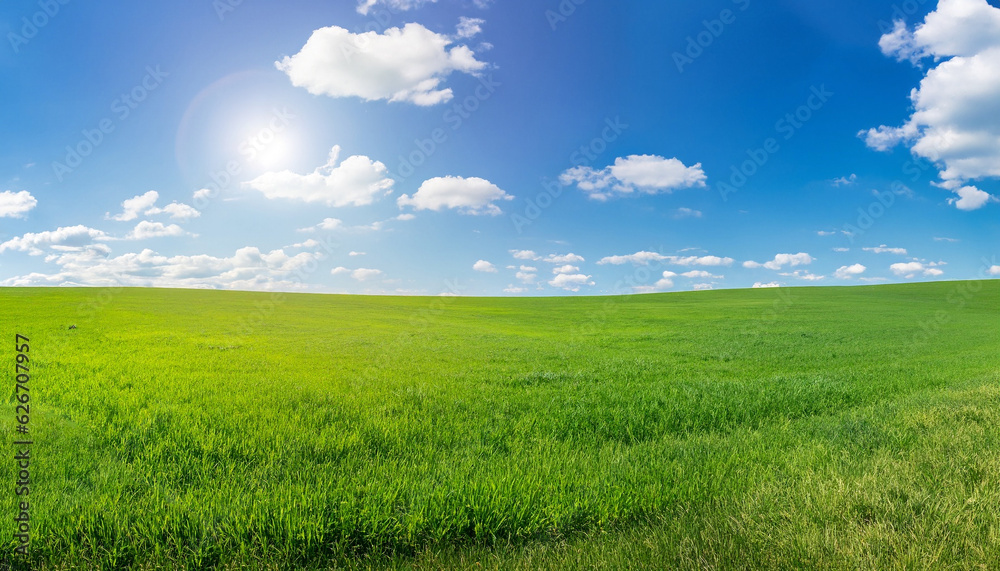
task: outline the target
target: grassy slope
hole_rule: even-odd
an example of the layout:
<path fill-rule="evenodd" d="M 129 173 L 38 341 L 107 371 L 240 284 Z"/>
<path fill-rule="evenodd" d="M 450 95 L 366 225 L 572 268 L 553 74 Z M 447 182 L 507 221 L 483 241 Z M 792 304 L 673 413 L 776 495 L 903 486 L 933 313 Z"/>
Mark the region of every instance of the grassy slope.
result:
<path fill-rule="evenodd" d="M 976 566 L 1000 560 L 1000 412 L 1000 281 L 863 287 L 703 292 L 613 298 L 485 299 L 384 298 L 158 290 L 1 289 L 3 336 L 19 331 L 33 339 L 33 549 L 35 564 L 89 561 L 111 568 L 153 562 L 200 567 L 231 562 L 313 565 L 326 559 L 425 566 L 482 564 L 499 568 L 632 565 L 825 567 Z M 0 427 L 12 433 L 13 404 L 3 404 Z M 13 462 L 0 462 L 0 481 L 14 481 Z M 12 346 L 3 346 L 3 360 L 13 363 Z M 2 504 L 12 514 L 13 493 Z"/>

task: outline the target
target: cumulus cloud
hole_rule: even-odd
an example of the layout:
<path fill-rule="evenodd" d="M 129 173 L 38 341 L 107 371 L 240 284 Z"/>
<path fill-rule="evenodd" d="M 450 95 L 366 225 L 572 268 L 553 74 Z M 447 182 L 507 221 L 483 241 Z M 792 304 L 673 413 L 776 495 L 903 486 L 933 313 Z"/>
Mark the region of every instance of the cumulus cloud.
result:
<path fill-rule="evenodd" d="M 776 288 L 781 287 L 781 284 L 776 282 L 755 282 L 751 288 Z"/>
<path fill-rule="evenodd" d="M 834 272 L 834 278 L 846 280 L 859 276 L 866 271 L 867 267 L 859 263 L 848 266 L 842 266 Z"/>
<path fill-rule="evenodd" d="M 720 275 L 714 275 L 707 271 L 701 270 L 693 270 L 679 274 L 684 277 L 693 279 L 697 278 L 704 279 L 721 279 L 724 277 Z"/>
<path fill-rule="evenodd" d="M 482 31 L 482 26 L 485 22 L 483 19 L 463 17 L 460 20 L 456 30 L 457 37 L 463 39 L 467 39 L 477 35 Z"/>
<path fill-rule="evenodd" d="M 286 170 L 265 173 L 250 181 L 243 182 L 241 186 L 259 191 L 268 199 L 288 199 L 337 207 L 350 205 L 359 206 L 371 204 L 377 196 L 391 193 L 395 181 L 387 176 L 388 170 L 384 164 L 362 155 L 352 156 L 337 164 L 341 148 L 335 145 L 331 151 L 327 163 L 311 173 L 303 175 Z"/>
<path fill-rule="evenodd" d="M 903 21 L 897 21 L 892 31 L 882 36 L 879 43 L 884 54 L 921 65 L 929 59 L 934 63 L 910 97 L 914 111 L 901 127 L 881 126 L 859 132 L 870 148 L 883 151 L 902 143 L 907 145 L 914 155 L 938 164 L 942 181 L 939 185 L 960 195 L 949 201 L 961 210 L 979 209 L 992 200 L 989 194 L 964 182 L 1000 176 L 1000 74 L 995 73 L 1000 67 L 1000 8 L 992 6 L 985 0 L 940 0 L 936 9 L 911 31 Z"/>
<path fill-rule="evenodd" d="M 640 285 L 632 287 L 632 291 L 635 293 L 651 293 L 660 292 L 675 286 L 672 278 L 677 276 L 677 274 L 668 270 L 662 273 L 662 277 L 653 285 Z"/>
<path fill-rule="evenodd" d="M 919 274 L 926 276 L 933 277 L 943 275 L 944 272 L 935 266 L 940 265 L 934 263 L 925 265 L 924 263 L 917 261 L 902 263 L 895 263 L 890 266 L 890 270 L 899 277 L 912 278 Z"/>
<path fill-rule="evenodd" d="M 523 260 L 533 261 L 541 259 L 534 251 L 530 250 L 510 250 L 511 255 L 516 259 Z"/>
<path fill-rule="evenodd" d="M 543 261 L 554 264 L 572 264 L 581 263 L 585 261 L 584 257 L 571 253 L 566 254 L 552 254 L 541 259 Z"/>
<path fill-rule="evenodd" d="M 705 187 L 706 176 L 700 162 L 688 167 L 676 158 L 667 159 L 657 155 L 632 155 L 617 158 L 614 164 L 600 170 L 587 166 L 576 166 L 560 174 L 560 182 L 564 185 L 576 184 L 577 188 L 588 194 L 591 199 L 605 201 L 615 196 L 626 196 L 636 194 L 653 194 L 668 193 L 678 189 L 696 187 Z"/>
<path fill-rule="evenodd" d="M 356 34 L 335 25 L 315 30 L 300 52 L 275 63 L 277 68 L 287 74 L 293 85 L 306 88 L 310 93 L 338 98 L 357 97 L 367 101 L 386 100 L 393 102 L 407 102 L 422 106 L 429 106 L 447 102 L 453 98 L 452 88 L 442 88 L 442 84 L 452 72 L 475 74 L 485 68 L 487 64 L 476 59 L 474 51 L 465 45 L 453 45 L 455 38 L 433 32 L 420 24 L 408 23 L 402 28 L 389 28 L 381 34 L 374 31 Z M 466 24 L 459 29 L 468 34 L 478 33 L 478 24 Z"/>
<path fill-rule="evenodd" d="M 0 193 L 0 218 L 8 217 L 11 218 L 22 218 L 37 205 L 37 200 L 27 191 L 12 192 L 8 190 Z"/>
<path fill-rule="evenodd" d="M 362 15 L 367 15 L 373 7 L 381 4 L 393 11 L 405 11 L 421 7 L 427 3 L 433 3 L 438 0 L 358 0 L 357 12 Z"/>
<path fill-rule="evenodd" d="M 800 252 L 796 254 L 777 254 L 773 260 L 767 262 L 761 263 L 753 261 L 747 261 L 743 263 L 743 267 L 752 269 L 762 267 L 772 270 L 780 270 L 787 266 L 792 267 L 811 264 L 814 259 L 809 254 Z"/>
<path fill-rule="evenodd" d="M 998 276 L 1000 276 L 1000 265 L 992 265 L 989 269 L 988 271 L 989 275 Z"/>
<path fill-rule="evenodd" d="M 346 274 L 358 281 L 364 281 L 381 276 L 383 272 L 377 269 L 362 268 L 352 269 L 341 267 L 337 267 L 330 271 L 332 275 L 337 275 Z"/>
<path fill-rule="evenodd" d="M 465 178 L 456 176 L 435 177 L 424 181 L 412 198 L 405 194 L 396 199 L 399 207 L 410 206 L 418 210 L 428 210 L 439 211 L 445 208 L 457 209 L 461 214 L 497 216 L 503 212 L 494 202 L 501 200 L 511 200 L 515 198 L 487 180 L 476 177 Z"/>
<path fill-rule="evenodd" d="M 553 279 L 548 282 L 551 286 L 573 292 L 577 292 L 584 286 L 591 286 L 595 284 L 591 280 L 591 276 L 582 274 L 569 274 L 561 273 L 556 275 Z"/>
<path fill-rule="evenodd" d="M 145 193 L 126 200 L 122 202 L 123 211 L 119 214 L 113 216 L 109 213 L 106 213 L 105 217 L 117 221 L 130 221 L 139 217 L 139 215 L 152 208 L 153 208 L 160 195 L 155 190 L 151 190 Z"/>
<path fill-rule="evenodd" d="M 139 240 L 162 237 L 173 237 L 185 235 L 185 231 L 179 226 L 175 224 L 165 225 L 159 222 L 141 221 L 135 227 L 125 238 L 127 240 Z"/>
<path fill-rule="evenodd" d="M 186 221 L 195 218 L 200 217 L 201 213 L 193 207 L 183 203 L 173 202 L 161 208 L 157 207 L 151 208 L 145 211 L 145 215 L 167 214 L 173 219 L 182 221 Z"/>
<path fill-rule="evenodd" d="M 574 274 L 580 272 L 580 267 L 569 264 L 564 265 L 553 268 L 553 274 Z"/>
<path fill-rule="evenodd" d="M 654 252 L 642 251 L 627 255 L 618 255 L 605 257 L 598 261 L 598 265 L 621 265 L 629 262 L 635 265 L 648 265 L 653 262 L 665 262 L 673 265 L 688 266 L 730 266 L 735 260 L 731 258 L 710 255 L 702 256 L 687 256 L 665 255 Z"/>
<path fill-rule="evenodd" d="M 491 263 L 485 260 L 479 260 L 472 266 L 475 271 L 487 273 L 497 273 L 497 268 Z"/>
<path fill-rule="evenodd" d="M 907 255 L 908 251 L 904 248 L 888 247 L 885 243 L 877 247 L 869 247 L 863 248 L 863 252 L 864 251 L 872 252 L 877 254 L 882 253 L 889 253 L 899 255 Z"/>
<path fill-rule="evenodd" d="M 797 270 L 790 272 L 785 272 L 779 273 L 779 275 L 807 281 L 819 281 L 825 279 L 826 276 L 814 274 L 806 270 Z"/>
<path fill-rule="evenodd" d="M 87 251 L 50 258 L 61 268 L 54 274 L 35 273 L 8 279 L 1 284 L 7 286 L 68 285 L 209 288 L 255 290 L 287 290 L 304 289 L 303 278 L 323 255 L 315 252 L 302 252 L 292 257 L 280 249 L 265 253 L 254 247 L 238 249 L 233 256 L 224 258 L 206 255 L 180 256 L 163 256 L 148 248 L 136 253 L 127 253 L 117 257 L 108 257 L 106 250 L 101 256 Z"/>
<path fill-rule="evenodd" d="M 963 186 L 954 190 L 958 197 L 949 199 L 948 202 L 955 205 L 958 209 L 966 211 L 977 210 L 989 202 L 998 200 L 997 198 L 984 191 L 981 190 L 974 186 Z"/>
<path fill-rule="evenodd" d="M 82 250 L 98 241 L 106 241 L 111 239 L 105 232 L 81 225 L 69 227 L 60 227 L 53 231 L 45 231 L 37 233 L 27 233 L 20 237 L 14 238 L 0 244 L 0 253 L 7 251 L 23 251 L 35 256 L 43 255 L 47 249 L 62 251 Z"/>

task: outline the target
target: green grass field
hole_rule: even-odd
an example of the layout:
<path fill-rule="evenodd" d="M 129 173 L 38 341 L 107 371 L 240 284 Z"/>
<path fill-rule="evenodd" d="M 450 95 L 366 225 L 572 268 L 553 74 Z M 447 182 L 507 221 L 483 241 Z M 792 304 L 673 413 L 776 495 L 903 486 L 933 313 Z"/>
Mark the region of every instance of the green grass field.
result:
<path fill-rule="evenodd" d="M 173 290 L 0 289 L 1 356 L 8 394 L 0 414 L 4 434 L 15 440 L 14 341 L 17 332 L 31 341 L 31 567 L 35 569 L 320 569 L 340 567 L 550 569 L 573 568 L 661 568 L 988 569 L 1000 565 L 1000 280 L 833 288 L 734 290 L 618 297 L 506 299 L 333 296 Z M 11 444 L 0 467 L 4 529 L 12 529 L 17 473 Z M 5 531 L 6 552 L 17 545 Z"/>

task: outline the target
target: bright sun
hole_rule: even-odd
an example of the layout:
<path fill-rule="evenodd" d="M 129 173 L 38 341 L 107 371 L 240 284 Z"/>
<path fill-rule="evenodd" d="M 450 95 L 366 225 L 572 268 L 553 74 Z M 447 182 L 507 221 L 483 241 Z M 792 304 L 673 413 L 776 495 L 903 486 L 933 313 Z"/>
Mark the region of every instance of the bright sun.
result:
<path fill-rule="evenodd" d="M 293 138 L 289 132 L 287 122 L 282 121 L 280 117 L 274 117 L 261 128 L 245 138 L 239 145 L 239 151 L 248 163 L 256 165 L 266 169 L 274 169 L 284 165 L 293 158 L 294 150 L 294 143 Z"/>

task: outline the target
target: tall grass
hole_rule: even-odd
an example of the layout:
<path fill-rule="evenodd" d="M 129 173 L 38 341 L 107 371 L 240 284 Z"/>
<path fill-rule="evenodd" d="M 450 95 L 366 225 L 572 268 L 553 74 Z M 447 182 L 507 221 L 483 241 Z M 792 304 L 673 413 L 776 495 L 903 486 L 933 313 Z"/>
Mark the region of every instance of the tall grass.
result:
<path fill-rule="evenodd" d="M 497 568 L 658 566 L 685 567 L 987 567 L 998 558 L 1000 347 L 1000 281 L 991 281 L 961 306 L 948 297 L 959 284 L 940 283 L 869 287 L 705 292 L 612 298 L 514 299 L 449 299 L 287 295 L 272 307 L 268 293 L 120 289 L 94 317 L 80 317 L 78 306 L 99 293 L 88 289 L 0 289 L 2 330 L 33 338 L 32 566 L 36 568 L 325 568 L 329 566 L 493 566 Z M 13 433 L 13 400 L 0 411 L 3 430 Z M 14 462 L 0 462 L 0 480 L 14 483 Z M 13 515 L 14 494 L 2 500 Z M 13 363 L 12 346 L 1 357 Z"/>

